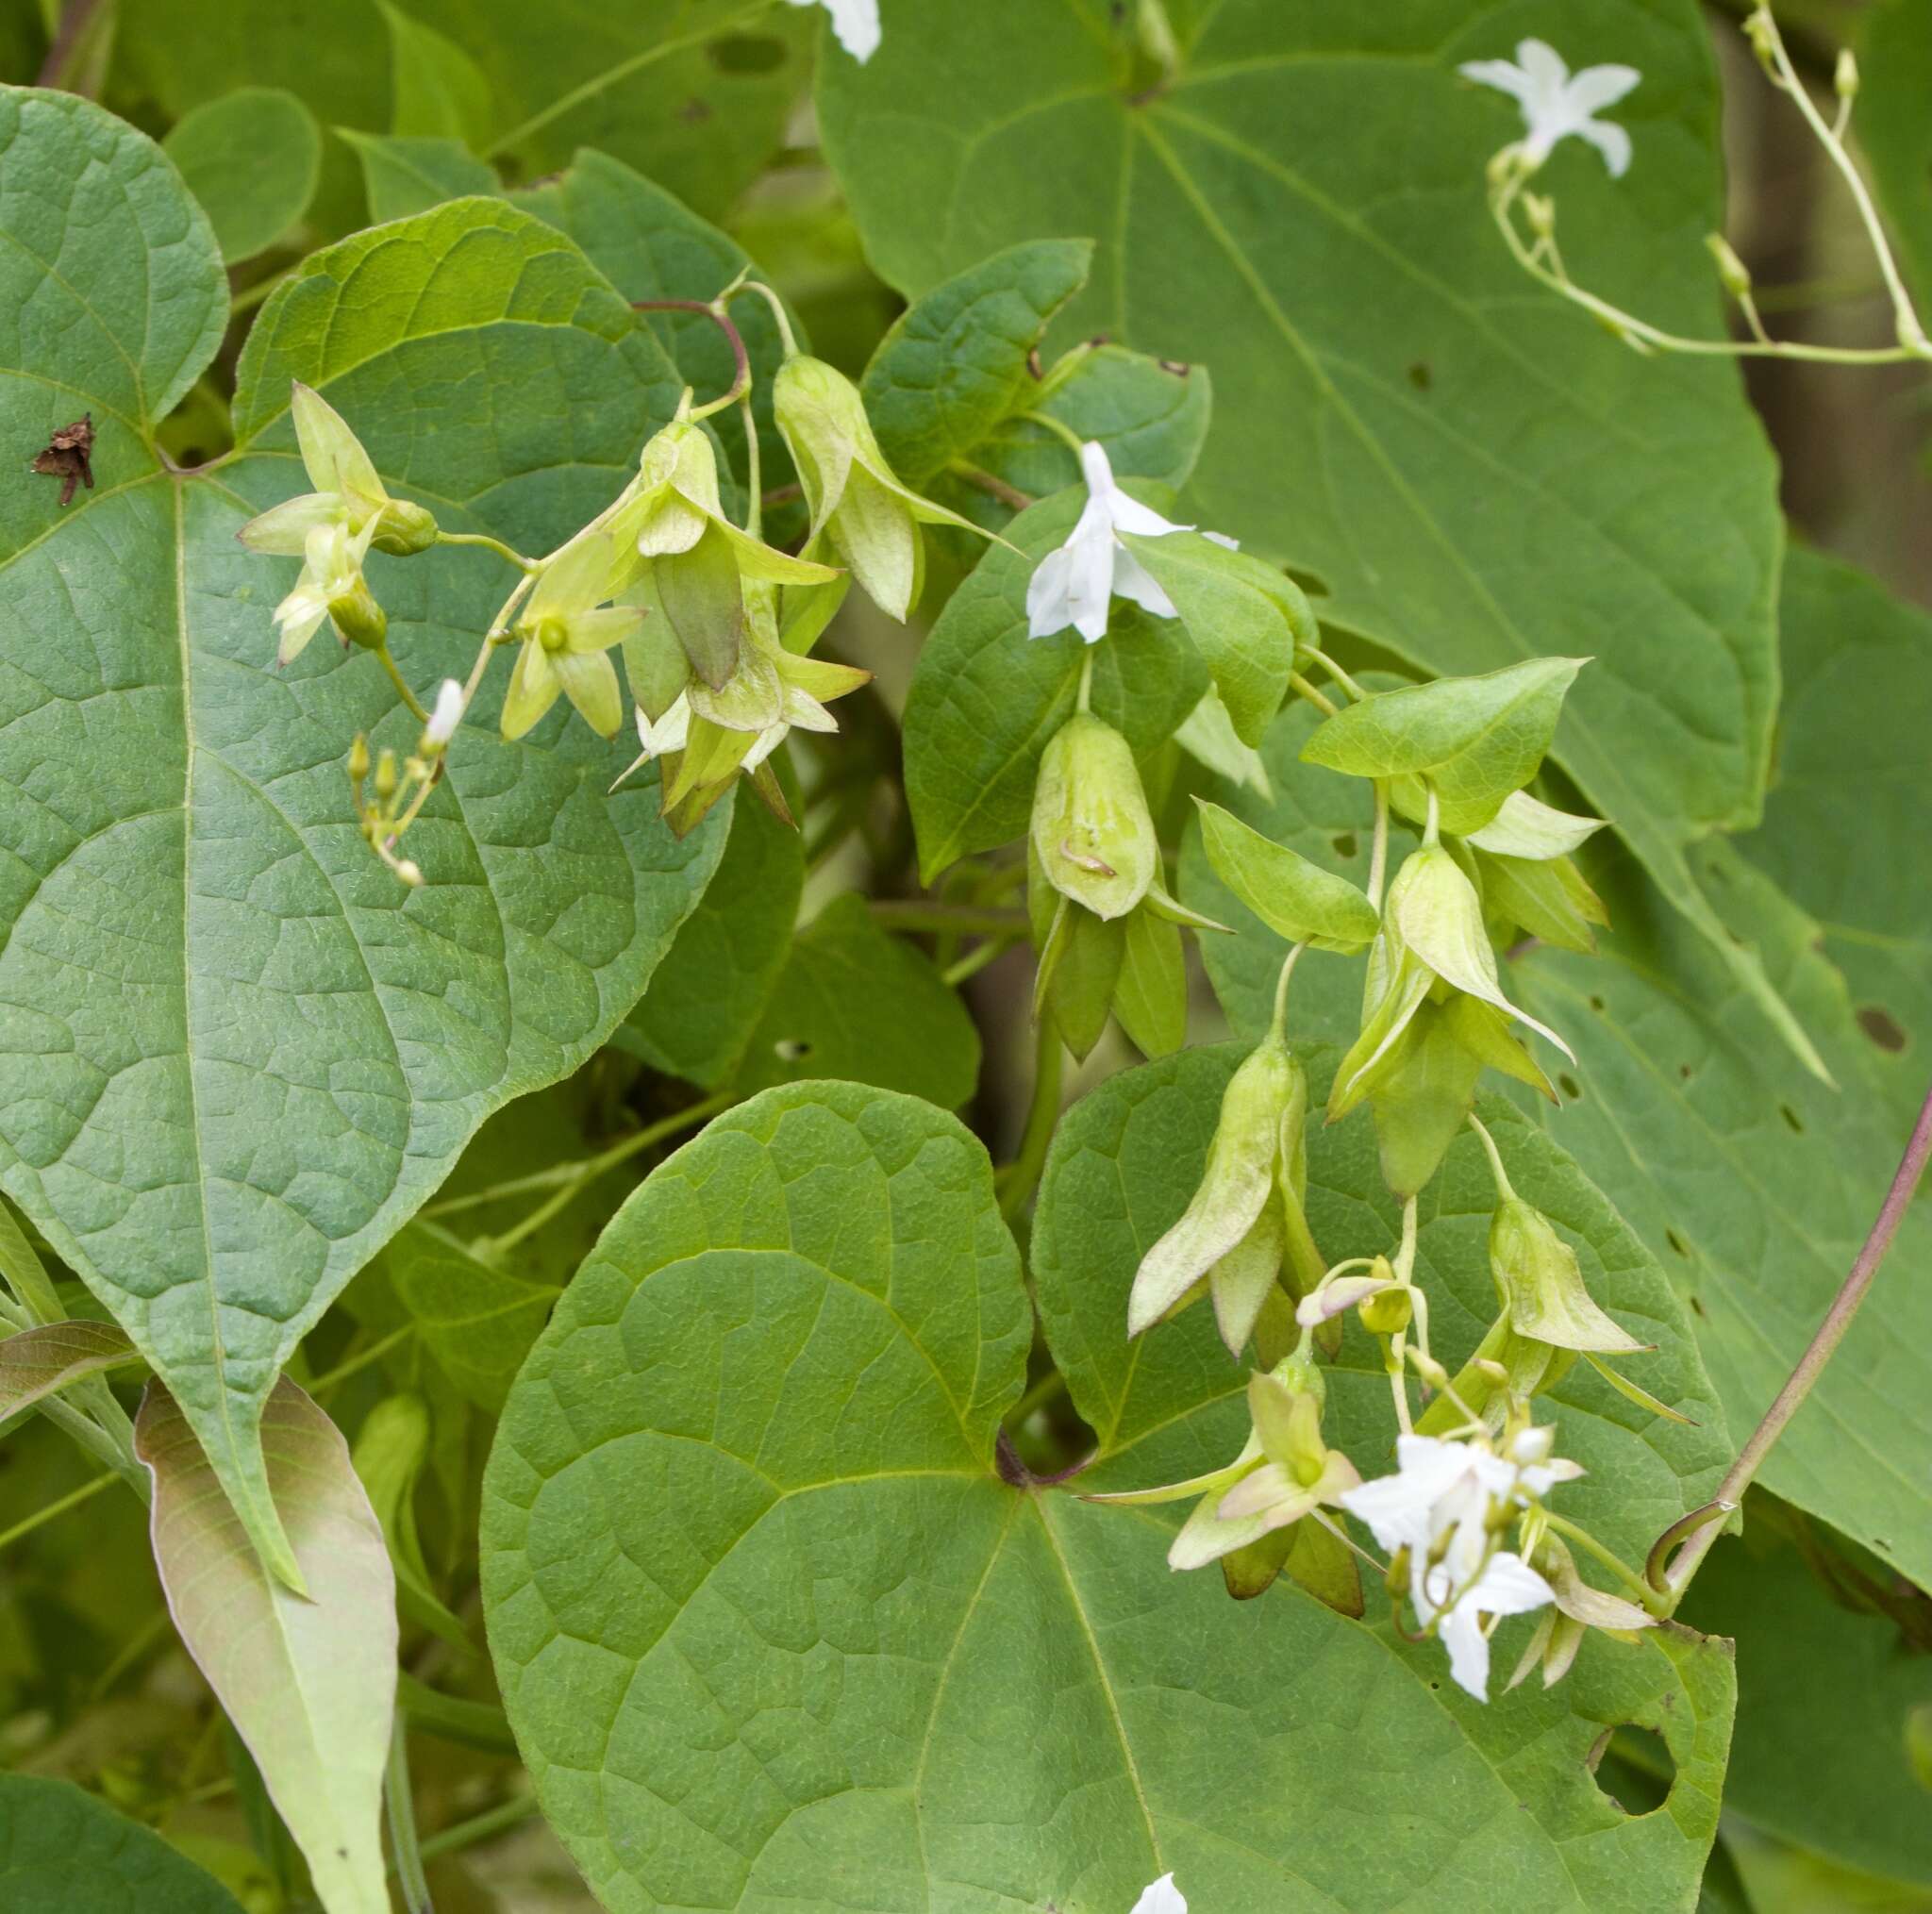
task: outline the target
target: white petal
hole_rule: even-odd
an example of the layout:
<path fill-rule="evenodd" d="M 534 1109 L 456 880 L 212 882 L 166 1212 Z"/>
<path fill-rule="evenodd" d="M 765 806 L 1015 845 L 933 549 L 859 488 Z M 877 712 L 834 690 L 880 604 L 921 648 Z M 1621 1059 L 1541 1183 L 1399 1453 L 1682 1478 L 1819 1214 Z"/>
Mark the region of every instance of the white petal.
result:
<path fill-rule="evenodd" d="M 866 62 L 880 44 L 882 35 L 877 0 L 825 0 L 835 36 L 849 54 L 860 63 Z"/>
<path fill-rule="evenodd" d="M 1580 71 L 1571 79 L 1565 91 L 1566 103 L 1579 118 L 1587 118 L 1624 97 L 1640 83 L 1641 75 L 1638 70 L 1626 65 L 1611 63 L 1593 66 Z"/>
<path fill-rule="evenodd" d="M 1532 89 L 1531 77 L 1514 63 L 1501 59 L 1464 62 L 1457 70 L 1463 76 L 1474 82 L 1505 92 L 1526 105 Z"/>
<path fill-rule="evenodd" d="M 1103 527 L 1079 535 L 1068 546 L 1070 564 L 1067 601 L 1073 625 L 1089 644 L 1099 641 L 1106 635 L 1110 602 L 1115 584 L 1116 560 L 1123 551 Z"/>
<path fill-rule="evenodd" d="M 1457 1605 L 1458 1613 L 1466 1608 L 1495 1615 L 1512 1615 L 1528 1612 L 1553 1602 L 1556 1593 L 1544 1577 L 1514 1553 L 1506 1551 L 1493 1556 L 1474 1586 L 1467 1590 Z"/>
<path fill-rule="evenodd" d="M 1238 551 L 1241 548 L 1239 540 L 1214 530 L 1204 530 L 1201 535 L 1209 541 L 1231 551 Z"/>
<path fill-rule="evenodd" d="M 1112 572 L 1112 591 L 1158 617 L 1172 619 L 1178 615 L 1176 608 L 1164 590 L 1132 553 L 1123 546 L 1116 546 Z"/>
<path fill-rule="evenodd" d="M 1518 43 L 1517 61 L 1528 83 L 1525 105 L 1534 108 L 1552 102 L 1561 94 L 1571 76 L 1567 64 L 1548 43 L 1539 39 L 1527 38 Z"/>
<path fill-rule="evenodd" d="M 1209 1494 L 1197 1505 L 1172 1542 L 1167 1557 L 1170 1568 L 1177 1572 L 1196 1569 L 1257 1540 L 1267 1532 L 1267 1523 L 1257 1517 L 1226 1522 L 1216 1513 L 1217 1498 Z"/>
<path fill-rule="evenodd" d="M 658 719 L 652 721 L 641 705 L 637 707 L 636 719 L 645 759 L 683 750 L 687 742 L 691 712 L 688 698 L 681 692 Z"/>
<path fill-rule="evenodd" d="M 1490 1670 L 1490 1646 L 1475 1610 L 1465 1602 L 1443 1620 L 1440 1635 L 1449 1654 L 1452 1678 L 1476 1700 L 1487 1702 L 1487 1686 Z"/>
<path fill-rule="evenodd" d="M 1079 456 L 1083 477 L 1091 497 L 1108 501 L 1117 489 L 1108 458 L 1104 447 L 1097 441 L 1083 441 Z"/>
<path fill-rule="evenodd" d="M 1188 1903 L 1174 1884 L 1174 1876 L 1171 1872 L 1152 1883 L 1138 1899 L 1130 1914 L 1188 1914 Z"/>
<path fill-rule="evenodd" d="M 462 715 L 465 703 L 462 684 L 453 678 L 445 678 L 440 687 L 425 733 L 432 743 L 445 745 L 450 741 Z"/>
<path fill-rule="evenodd" d="M 741 769 L 747 773 L 757 770 L 783 741 L 790 727 L 781 724 L 770 727 L 759 734 L 741 762 Z"/>
<path fill-rule="evenodd" d="M 1633 151 L 1630 136 L 1623 126 L 1610 122 L 1590 120 L 1577 125 L 1574 130 L 1596 148 L 1603 156 L 1612 177 L 1621 178 L 1628 169 Z"/>
<path fill-rule="evenodd" d="M 1074 556 L 1071 546 L 1062 545 L 1041 558 L 1029 580 L 1026 602 L 1029 638 L 1036 639 L 1052 636 L 1073 624 L 1074 614 L 1070 596 L 1073 576 Z"/>

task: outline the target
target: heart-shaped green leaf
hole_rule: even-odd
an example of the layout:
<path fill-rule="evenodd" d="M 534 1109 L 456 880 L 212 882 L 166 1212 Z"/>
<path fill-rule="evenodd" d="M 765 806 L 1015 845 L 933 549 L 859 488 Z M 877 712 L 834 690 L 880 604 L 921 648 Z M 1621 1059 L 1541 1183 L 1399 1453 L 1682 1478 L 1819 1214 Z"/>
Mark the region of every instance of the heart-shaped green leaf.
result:
<path fill-rule="evenodd" d="M 547 1813 L 603 1904 L 621 1914 L 665 1906 L 1034 1906 L 1117 1914 L 1162 1872 L 1203 1908 L 1390 1906 L 1425 1879 L 1445 1909 L 1491 1906 L 1498 1869 L 1539 1909 L 1688 1902 L 1709 1843 L 1730 1707 L 1728 1661 L 1691 1638 L 1588 1653 L 1566 1689 L 1503 1697 L 1486 1713 L 1453 1693 L 1429 1656 L 1291 1591 L 1234 1606 L 1214 1575 L 1172 1575 L 1161 1557 L 1172 1529 L 1145 1512 L 1101 1508 L 993 1468 L 995 1419 L 1019 1392 L 1028 1325 L 1019 1270 L 981 1147 L 941 1114 L 891 1094 L 829 1083 L 771 1090 L 724 1117 L 651 1176 L 581 1270 L 512 1393 L 485 1484 L 484 1583 L 491 1639 L 512 1723 Z M 1585 1762 L 1606 1722 L 1641 1723 L 1665 1736 L 1681 1770 L 1668 1810 L 1634 1822 L 1594 1789 Z M 1374 1842 L 1310 1837 L 1358 1821 L 1365 1749 L 1385 1787 L 1457 1804 L 1454 1814 L 1377 1815 Z M 1679 1506 L 1683 1486 L 1626 1436 L 1643 1506 Z M 1431 1244 L 1478 1237 L 1479 1218 L 1446 1216 Z M 1084 1221 L 1110 1223 L 1128 1192 L 1114 1184 Z"/>
<path fill-rule="evenodd" d="M 149 1829 L 63 1780 L 13 1773 L 0 1776 L 0 1906 L 51 1914 L 242 1914 L 241 1906 L 225 1887 Z"/>
<path fill-rule="evenodd" d="M 358 427 L 380 474 L 449 524 L 544 551 L 614 495 L 679 382 L 621 300 L 553 229 L 498 202 L 465 201 L 313 255 L 266 305 L 243 353 L 233 416 L 243 449 L 198 475 L 163 469 L 146 437 L 206 364 L 226 325 L 227 287 L 208 225 L 153 142 L 74 95 L 0 93 L 0 151 L 11 178 L 0 307 L 13 315 L 8 442 L 36 442 L 91 403 L 96 486 L 63 510 L 53 481 L 24 478 L 0 505 L 0 564 L 16 614 L 0 636 L 0 831 L 12 854 L 0 886 L 0 997 L 20 1007 L 0 1024 L 0 1181 L 173 1389 L 261 1547 L 286 1570 L 253 1427 L 278 1368 L 345 1281 L 441 1178 L 478 1123 L 507 1099 L 575 1069 L 635 1000 L 721 852 L 724 823 L 675 842 L 660 824 L 653 784 L 605 796 L 623 757 L 558 713 L 514 748 L 492 737 L 500 666 L 408 842 L 428 882 L 405 891 L 359 841 L 341 757 L 357 730 L 408 752 L 419 732 L 373 657 L 319 642 L 277 672 L 270 611 L 296 566 L 247 554 L 233 536 L 253 512 L 307 488 L 286 408 L 291 377 L 307 380 Z M 508 581 L 496 558 L 458 550 L 371 563 L 400 665 L 422 688 L 465 671 Z"/>
<path fill-rule="evenodd" d="M 1210 865 L 1229 890 L 1270 928 L 1291 942 L 1307 941 L 1317 948 L 1352 954 L 1365 947 L 1376 935 L 1380 916 L 1361 890 L 1285 844 L 1274 842 L 1216 804 L 1197 799 L 1204 852 Z"/>

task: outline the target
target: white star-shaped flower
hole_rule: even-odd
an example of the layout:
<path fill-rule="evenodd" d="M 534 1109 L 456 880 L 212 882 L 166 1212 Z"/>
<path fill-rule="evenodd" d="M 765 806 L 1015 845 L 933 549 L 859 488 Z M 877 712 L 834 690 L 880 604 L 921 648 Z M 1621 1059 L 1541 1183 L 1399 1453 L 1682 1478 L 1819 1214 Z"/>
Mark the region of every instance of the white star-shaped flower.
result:
<path fill-rule="evenodd" d="M 1121 595 L 1158 617 L 1174 618 L 1178 613 L 1167 593 L 1122 541 L 1120 534 L 1149 537 L 1194 530 L 1194 526 L 1175 524 L 1125 493 L 1115 481 L 1105 448 L 1091 440 L 1083 444 L 1080 457 L 1090 498 L 1066 542 L 1041 560 L 1028 583 L 1027 605 L 1030 639 L 1051 636 L 1072 625 L 1089 644 L 1105 637 L 1110 598 Z M 1213 532 L 1204 534 L 1217 542 L 1234 549 L 1235 541 Z"/>
<path fill-rule="evenodd" d="M 1622 125 L 1595 119 L 1594 114 L 1624 97 L 1641 81 L 1640 72 L 1624 64 L 1591 66 L 1572 75 L 1562 58 L 1544 42 L 1532 38 L 1519 42 L 1516 61 L 1484 60 L 1462 63 L 1457 71 L 1467 78 L 1511 94 L 1521 105 L 1528 133 L 1519 147 L 1529 171 L 1540 167 L 1561 140 L 1574 134 L 1593 145 L 1602 155 L 1613 177 L 1622 177 L 1633 155 L 1630 136 Z"/>
<path fill-rule="evenodd" d="M 1523 1506 L 1581 1473 L 1575 1463 L 1552 1458 L 1554 1432 L 1544 1427 L 1521 1430 L 1502 1455 L 1481 1440 L 1457 1441 L 1409 1434 L 1398 1438 L 1398 1473 L 1341 1492 L 1340 1505 L 1367 1523 L 1385 1550 L 1409 1549 L 1412 1562 L 1410 1597 L 1423 1628 L 1434 1623 L 1450 1655 L 1452 1678 L 1476 1699 L 1486 1701 L 1490 1661 L 1489 1634 L 1482 1618 L 1525 1613 L 1556 1599 L 1548 1581 L 1510 1551 L 1491 1553 L 1491 1508 Z"/>
<path fill-rule="evenodd" d="M 1174 1885 L 1173 1872 L 1168 1872 L 1148 1886 L 1137 1901 L 1130 1914 L 1188 1914 L 1188 1904 Z"/>
<path fill-rule="evenodd" d="M 882 35 L 877 0 L 790 0 L 792 6 L 824 5 L 830 18 L 834 34 L 848 53 L 862 65 L 880 45 Z"/>

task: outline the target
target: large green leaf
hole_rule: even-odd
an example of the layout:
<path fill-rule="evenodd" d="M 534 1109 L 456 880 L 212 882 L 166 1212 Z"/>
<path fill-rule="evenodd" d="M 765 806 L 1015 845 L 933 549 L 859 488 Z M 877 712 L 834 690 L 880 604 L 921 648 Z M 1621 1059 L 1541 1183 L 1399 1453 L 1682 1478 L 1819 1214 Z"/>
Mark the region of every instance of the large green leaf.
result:
<path fill-rule="evenodd" d="M 269 1574 L 184 1415 L 162 1383 L 150 1383 L 135 1426 L 135 1451 L 154 1478 L 152 1534 L 155 1559 L 177 1631 L 253 1756 L 276 1808 L 303 1851 L 325 1914 L 390 1914 L 381 1836 L 382 1782 L 390 1741 L 396 1675 L 395 1587 L 383 1533 L 339 1432 L 312 1400 L 285 1376 L 276 1383 L 261 1423 L 270 1483 L 308 1594 L 297 1595 Z"/>
<path fill-rule="evenodd" d="M 192 109 L 171 129 L 163 147 L 210 218 L 225 261 L 243 260 L 272 245 L 305 213 L 317 188 L 322 158 L 322 132 L 299 97 L 281 89 L 246 87 Z"/>
<path fill-rule="evenodd" d="M 1027 638 L 1026 588 L 1035 563 L 1067 538 L 1083 506 L 1085 492 L 1069 489 L 1022 513 L 1006 531 L 1011 545 L 992 545 L 948 603 L 921 651 L 905 716 L 905 782 L 918 837 L 922 869 L 928 880 L 960 856 L 1008 843 L 1026 832 L 1039 759 L 1051 737 L 1074 712 L 1083 665 L 1092 664 L 1092 711 L 1123 732 L 1137 752 L 1147 753 L 1169 737 L 1208 690 L 1208 670 L 1179 626 L 1119 604 L 1106 642 L 1090 649 L 1070 630 L 1038 641 Z"/>
<path fill-rule="evenodd" d="M 417 734 L 374 658 L 321 641 L 277 673 L 269 612 L 296 568 L 246 554 L 233 536 L 251 512 L 306 488 L 285 407 L 291 376 L 316 384 L 358 426 L 384 476 L 459 525 L 544 550 L 614 494 L 677 380 L 621 300 L 553 229 L 497 202 L 467 201 L 318 254 L 269 301 L 244 352 L 234 414 L 243 452 L 197 476 L 164 470 L 147 437 L 208 359 L 226 322 L 226 287 L 207 223 L 151 141 L 71 95 L 0 94 L 8 249 L 0 265 L 8 441 L 28 445 L 91 405 L 97 486 L 62 512 L 51 481 L 21 482 L 0 506 L 0 559 L 13 613 L 0 638 L 0 1184 L 104 1302 L 173 1389 L 262 1547 L 279 1550 L 253 1425 L 279 1366 L 346 1279 L 434 1187 L 489 1111 L 580 1064 L 633 1002 L 719 856 L 722 827 L 675 842 L 658 820 L 655 788 L 604 795 L 623 757 L 558 713 L 517 747 L 469 727 L 409 842 L 429 882 L 405 892 L 359 842 L 341 758 L 356 730 L 407 751 Z M 499 560 L 459 551 L 372 565 L 401 665 L 423 687 L 465 668 L 506 584 Z M 501 667 L 477 709 L 493 724 Z"/>
<path fill-rule="evenodd" d="M 64 1781 L 19 1773 L 0 1775 L 0 1906 L 49 1914 L 241 1914 L 241 1906 L 228 1890 L 150 1830 Z"/>
<path fill-rule="evenodd" d="M 1932 890 L 1916 877 L 1932 812 L 1927 794 L 1924 713 L 1932 707 L 1932 622 L 1853 570 L 1808 552 L 1793 551 L 1785 571 L 1781 617 L 1782 696 L 1776 760 L 1762 828 L 1740 840 L 1739 848 L 1817 920 L 1824 951 L 1844 974 L 1855 1010 L 1905 1126 L 1926 1093 L 1927 1058 L 1932 1057 Z"/>
<path fill-rule="evenodd" d="M 568 15 L 507 0 L 397 0 L 397 10 L 462 49 L 486 82 L 487 126 L 425 125 L 416 117 L 421 84 L 393 80 L 391 31 L 378 0 L 343 0 L 322 16 L 278 0 L 225 0 L 218 31 L 211 30 L 204 0 L 122 0 L 115 40 L 112 97 L 155 108 L 169 118 L 244 83 L 286 87 L 305 98 L 325 124 L 378 132 L 458 132 L 482 138 L 483 155 L 529 180 L 567 164 L 580 144 L 599 147 L 639 167 L 705 212 L 726 210 L 776 149 L 805 74 L 810 23 L 768 0 L 635 0 L 622 8 L 576 8 Z"/>
<path fill-rule="evenodd" d="M 984 1151 L 946 1117 L 887 1092 L 826 1084 L 773 1090 L 726 1116 L 652 1175 L 582 1269 L 513 1391 L 487 1476 L 483 1569 L 491 1639 L 512 1723 L 547 1813 L 604 1905 L 623 1914 L 675 1905 L 817 1914 L 856 1907 L 1117 1914 L 1163 1871 L 1205 1909 L 1397 1906 L 1425 1880 L 1435 1907 L 1484 1909 L 1507 1878 L 1513 1905 L 1556 1910 L 1689 1906 L 1712 1829 L 1730 1706 L 1727 1658 L 1690 1639 L 1587 1656 L 1568 1689 L 1504 1698 L 1486 1712 L 1452 1693 L 1427 1656 L 1292 1593 L 1236 1606 L 1212 1576 L 1170 1574 L 1161 1523 L 994 1474 L 995 1420 L 1020 1390 L 1028 1324 L 1017 1257 L 998 1216 Z M 1585 1761 L 1606 1723 L 1642 1723 L 1666 1737 L 1681 1771 L 1666 1811 L 1633 1820 L 1594 1789 Z"/>
<path fill-rule="evenodd" d="M 1818 949 L 1819 926 L 1728 845 L 1700 851 L 1701 874 L 1818 1038 L 1842 1090 L 1823 1086 L 1774 1043 L 1730 985 L 1725 968 L 1633 872 L 1605 890 L 1615 924 L 1592 958 L 1540 947 L 1511 965 L 1518 1000 L 1562 1032 L 1577 1054 L 1556 1132 L 1661 1261 L 1694 1313 L 1700 1344 L 1737 1436 L 1754 1426 L 1800 1356 L 1861 1245 L 1897 1165 L 1901 1125 L 1873 1070 L 1871 1041 L 1856 1024 L 1841 974 Z M 1873 1297 L 1764 1467 L 1759 1480 L 1779 1495 L 1830 1521 L 1924 1584 L 1932 1586 L 1932 1291 L 1918 1276 L 1932 1259 L 1932 1219 L 1907 1213 Z"/>
<path fill-rule="evenodd" d="M 1899 259 L 1917 300 L 1922 323 L 1932 309 L 1932 119 L 1924 108 L 1932 81 L 1932 5 L 1926 0 L 1880 0 L 1863 12 L 1860 53 L 1861 85 L 1854 126 L 1857 144 L 1872 172 Z"/>
<path fill-rule="evenodd" d="M 818 92 L 825 138 L 877 268 L 911 297 L 999 245 L 1069 232 L 1097 239 L 1096 273 L 1060 324 L 1213 367 L 1219 424 L 1192 482 L 1201 520 L 1324 577 L 1323 615 L 1435 673 L 1482 673 L 1556 651 L 1595 657 L 1566 710 L 1556 755 L 1802 1053 L 1806 1042 L 1748 950 L 1729 938 L 1683 852 L 1709 827 L 1753 823 L 1761 795 L 1776 686 L 1773 614 L 1780 539 L 1773 464 L 1733 371 L 1707 363 L 1639 358 L 1562 301 L 1538 297 L 1504 248 L 1485 209 L 1484 161 L 1520 129 L 1508 102 L 1457 82 L 1455 66 L 1538 34 L 1574 64 L 1624 60 L 1642 71 L 1642 86 L 1615 114 L 1635 128 L 1636 163 L 1617 183 L 1580 142 L 1559 150 L 1540 183 L 1559 195 L 1572 270 L 1655 321 L 1707 334 L 1722 331 L 1715 291 L 1699 274 L 1663 275 L 1659 260 L 1692 258 L 1720 213 L 1716 93 L 1706 28 L 1691 0 L 1644 0 L 1608 12 L 1590 0 L 1538 0 L 1527 8 L 1434 0 L 1324 8 L 1243 0 L 1178 12 L 1179 71 L 1156 84 L 1134 56 L 1138 8 L 1096 9 L 1078 0 L 1003 0 L 941 10 L 886 0 L 882 50 L 865 67 L 827 62 Z"/>
<path fill-rule="evenodd" d="M 742 804 L 733 798 L 728 840 L 715 876 L 654 976 L 652 988 L 632 1012 L 625 1029 L 625 1044 L 654 1068 L 713 1090 L 731 1078 L 786 963 L 806 877 L 802 836 L 747 792 Z"/>
<path fill-rule="evenodd" d="M 1932 1819 L 1924 1780 L 1913 1770 L 1907 1725 L 1913 1708 L 1932 1706 L 1932 1658 L 1904 1644 L 1892 1621 L 1840 1606 L 1796 1551 L 1748 1525 L 1743 1539 L 1721 1542 L 1702 1567 L 1684 1606 L 1687 1621 L 1735 1639 L 1740 1692 L 1725 1805 L 1757 1825 L 1805 1849 L 1892 1879 L 1932 1885 Z"/>

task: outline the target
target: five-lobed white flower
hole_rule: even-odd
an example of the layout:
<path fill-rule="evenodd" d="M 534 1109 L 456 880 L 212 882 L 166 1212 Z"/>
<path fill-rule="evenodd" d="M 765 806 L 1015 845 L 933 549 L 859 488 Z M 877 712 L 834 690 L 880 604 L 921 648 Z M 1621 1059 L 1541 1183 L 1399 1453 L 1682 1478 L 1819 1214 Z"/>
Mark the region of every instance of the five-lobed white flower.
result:
<path fill-rule="evenodd" d="M 432 746 L 444 747 L 451 741 L 462 716 L 465 703 L 462 684 L 454 678 L 445 678 L 441 683 L 425 730 L 425 738 Z"/>
<path fill-rule="evenodd" d="M 1174 1874 L 1170 1872 L 1149 1885 L 1137 1901 L 1130 1914 L 1188 1914 L 1188 1903 L 1174 1885 Z"/>
<path fill-rule="evenodd" d="M 1521 103 L 1527 132 L 1519 148 L 1529 170 L 1540 167 L 1560 141 L 1574 134 L 1600 151 L 1613 177 L 1622 177 L 1633 156 L 1630 136 L 1623 126 L 1594 118 L 1597 112 L 1625 96 L 1641 79 L 1637 69 L 1617 63 L 1590 66 L 1572 75 L 1563 59 L 1546 42 L 1531 37 L 1519 42 L 1515 63 L 1500 59 L 1465 62 L 1457 70 L 1467 78 L 1509 93 Z"/>
<path fill-rule="evenodd" d="M 1110 599 L 1123 596 L 1158 617 L 1174 618 L 1177 612 L 1168 594 L 1124 544 L 1118 535 L 1158 536 L 1195 528 L 1175 524 L 1125 493 L 1116 483 L 1105 447 L 1089 440 L 1081 449 L 1082 469 L 1090 499 L 1065 543 L 1041 560 L 1029 581 L 1026 603 L 1031 639 L 1049 637 L 1072 625 L 1090 645 L 1106 636 Z"/>
<path fill-rule="evenodd" d="M 877 0 L 789 0 L 795 7 L 823 4 L 830 17 L 833 32 L 846 51 L 862 65 L 880 45 L 882 35 Z"/>
<path fill-rule="evenodd" d="M 1527 1612 L 1556 1600 L 1550 1584 L 1511 1551 L 1491 1552 L 1490 1514 L 1494 1506 L 1523 1506 L 1582 1472 L 1574 1463 L 1551 1458 L 1553 1430 L 1534 1428 L 1521 1431 L 1505 1456 L 1480 1441 L 1455 1441 L 1407 1433 L 1397 1440 L 1398 1472 L 1345 1491 L 1338 1498 L 1341 1506 L 1367 1524 L 1381 1546 L 1392 1553 L 1407 1547 L 1411 1556 L 1410 1600 L 1424 1629 L 1434 1622 L 1449 1654 L 1452 1678 L 1477 1700 L 1487 1701 L 1491 1643 L 1482 1618 Z"/>

